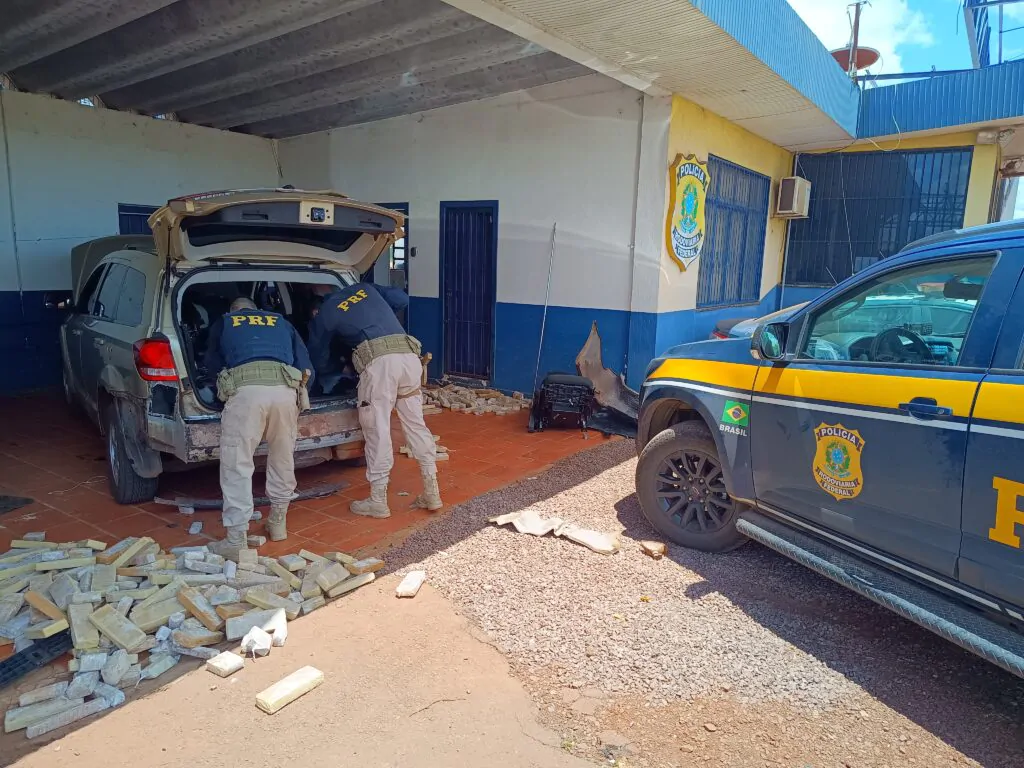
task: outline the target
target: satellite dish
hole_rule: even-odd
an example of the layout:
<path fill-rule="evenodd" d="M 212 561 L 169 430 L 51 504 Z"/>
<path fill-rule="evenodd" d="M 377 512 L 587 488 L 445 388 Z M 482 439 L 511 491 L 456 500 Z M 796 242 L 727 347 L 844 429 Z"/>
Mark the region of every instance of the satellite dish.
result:
<path fill-rule="evenodd" d="M 854 56 L 853 58 L 855 66 L 854 71 L 861 71 L 873 65 L 880 59 L 881 55 L 879 51 L 875 49 L 867 47 L 858 47 L 854 49 Z M 829 52 L 843 70 L 845 72 L 851 72 L 850 61 L 850 47 L 843 47 Z"/>

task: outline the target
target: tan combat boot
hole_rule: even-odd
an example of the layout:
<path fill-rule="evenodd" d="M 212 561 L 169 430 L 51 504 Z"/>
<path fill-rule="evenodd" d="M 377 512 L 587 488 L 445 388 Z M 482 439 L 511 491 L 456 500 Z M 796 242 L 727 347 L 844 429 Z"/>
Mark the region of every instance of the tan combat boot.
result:
<path fill-rule="evenodd" d="M 387 495 L 388 480 L 371 482 L 371 495 L 369 499 L 359 501 L 355 501 L 350 504 L 350 510 L 357 515 L 381 519 L 390 517 L 391 513 L 388 506 Z"/>
<path fill-rule="evenodd" d="M 247 537 L 248 525 L 232 526 L 227 528 L 227 535 L 225 539 L 213 542 L 208 545 L 208 549 L 213 553 L 232 561 L 237 562 L 239 558 L 239 550 L 248 548 Z"/>
<path fill-rule="evenodd" d="M 273 504 L 270 511 L 266 525 L 268 536 L 271 541 L 282 541 L 287 538 L 286 519 L 289 506 L 286 502 L 286 504 Z"/>
<path fill-rule="evenodd" d="M 422 494 L 418 495 L 413 502 L 412 507 L 418 509 L 424 509 L 432 512 L 440 510 L 443 506 L 443 502 L 440 495 L 437 477 L 436 473 L 429 473 L 424 472 L 422 475 L 423 486 L 424 490 Z"/>

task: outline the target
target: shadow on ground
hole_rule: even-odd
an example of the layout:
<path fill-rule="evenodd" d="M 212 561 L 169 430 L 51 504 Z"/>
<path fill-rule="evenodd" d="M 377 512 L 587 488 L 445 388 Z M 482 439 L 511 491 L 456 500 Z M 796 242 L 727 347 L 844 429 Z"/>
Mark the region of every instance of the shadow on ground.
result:
<path fill-rule="evenodd" d="M 685 590 L 686 596 L 694 601 L 718 592 L 768 630 L 845 676 L 873 697 L 979 763 L 992 768 L 1019 766 L 1024 740 L 1024 681 L 770 550 L 752 542 L 733 552 L 712 556 L 669 545 L 669 558 L 705 579 Z M 616 511 L 628 537 L 638 540 L 660 537 L 643 516 L 638 499 L 634 493 L 616 504 Z M 837 644 L 806 628 L 838 629 L 847 642 Z"/>

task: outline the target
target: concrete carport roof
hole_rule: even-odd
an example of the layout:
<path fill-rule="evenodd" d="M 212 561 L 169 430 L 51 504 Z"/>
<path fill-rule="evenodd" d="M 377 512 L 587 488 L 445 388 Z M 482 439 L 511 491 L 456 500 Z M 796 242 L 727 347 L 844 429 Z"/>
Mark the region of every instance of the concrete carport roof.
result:
<path fill-rule="evenodd" d="M 447 0 L 449 3 L 651 95 L 678 94 L 777 144 L 793 151 L 848 142 L 856 136 L 860 91 L 785 0 L 526 0 Z"/>
<path fill-rule="evenodd" d="M 275 138 L 293 136 L 445 106 L 590 74 L 593 70 L 438 0 L 0 0 L 0 70 L 18 90 L 51 94 L 66 99 L 96 98 L 103 106 Z"/>

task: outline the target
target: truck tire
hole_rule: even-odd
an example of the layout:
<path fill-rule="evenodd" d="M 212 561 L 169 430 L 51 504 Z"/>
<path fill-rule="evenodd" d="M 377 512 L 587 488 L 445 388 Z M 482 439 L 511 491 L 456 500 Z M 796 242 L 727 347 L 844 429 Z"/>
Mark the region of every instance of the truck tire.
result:
<path fill-rule="evenodd" d="M 124 445 L 124 439 L 118 419 L 118 410 L 112 402 L 106 410 L 107 472 L 109 490 L 115 501 L 120 504 L 128 505 L 152 501 L 157 491 L 159 478 L 150 478 L 142 477 L 135 473 L 131 460 Z"/>
<path fill-rule="evenodd" d="M 735 528 L 742 505 L 728 497 L 716 444 L 706 425 L 700 421 L 687 421 L 673 426 L 656 435 L 641 452 L 636 471 L 636 489 L 644 515 L 659 532 L 673 542 L 682 546 L 708 552 L 727 552 L 744 544 L 749 540 Z"/>

